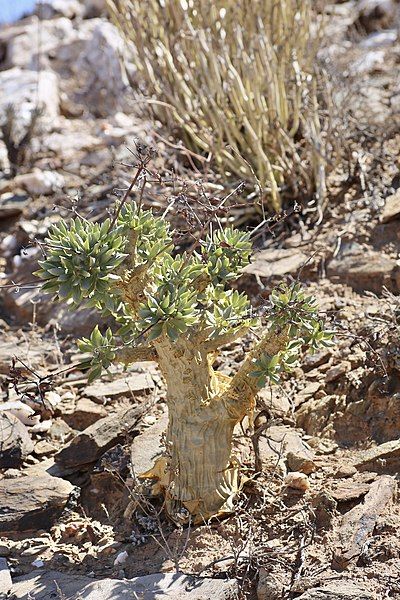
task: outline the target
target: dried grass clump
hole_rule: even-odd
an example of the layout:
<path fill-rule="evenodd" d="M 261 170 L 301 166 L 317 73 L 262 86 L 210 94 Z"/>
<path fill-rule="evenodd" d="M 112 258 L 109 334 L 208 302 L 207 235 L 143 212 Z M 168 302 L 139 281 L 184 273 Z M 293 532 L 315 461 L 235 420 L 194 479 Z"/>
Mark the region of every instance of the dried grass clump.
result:
<path fill-rule="evenodd" d="M 315 193 L 320 197 L 324 190 L 324 165 L 316 86 L 315 70 L 317 45 L 311 34 L 312 0 L 185 0 L 108 0 L 112 18 L 133 45 L 138 67 L 148 87 L 160 103 L 156 106 L 157 116 L 165 122 L 180 126 L 185 135 L 185 142 L 189 147 L 211 154 L 220 171 L 254 183 L 270 208 L 280 210 L 284 194 Z"/>

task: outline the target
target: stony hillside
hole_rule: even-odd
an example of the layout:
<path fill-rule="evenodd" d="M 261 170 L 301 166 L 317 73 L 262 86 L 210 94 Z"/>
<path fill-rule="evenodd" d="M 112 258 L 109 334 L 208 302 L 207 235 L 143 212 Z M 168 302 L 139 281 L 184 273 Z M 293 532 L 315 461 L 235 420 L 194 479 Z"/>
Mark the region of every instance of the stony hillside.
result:
<path fill-rule="evenodd" d="M 138 143 L 155 147 L 154 172 L 164 176 L 143 194 L 146 205 L 164 211 L 184 179 L 187 205 L 176 203 L 165 214 L 179 228 L 196 189 L 212 200 L 230 192 L 230 184 L 200 164 L 154 117 L 143 84 L 121 38 L 99 1 L 56 0 L 43 2 L 39 13 L 0 29 L 0 383 L 0 598 L 21 599 L 135 598 L 357 600 L 400 598 L 400 512 L 396 489 L 400 465 L 400 182 L 398 158 L 400 145 L 399 3 L 389 0 L 354 0 L 326 5 L 326 33 L 321 59 L 335 87 L 332 115 L 343 124 L 337 139 L 343 158 L 331 167 L 324 211 L 311 204 L 269 223 L 256 238 L 257 255 L 238 282 L 260 306 L 277 281 L 298 279 L 308 285 L 337 334 L 334 348 L 307 357 L 291 378 L 260 393 L 254 427 L 246 419 L 236 433 L 235 444 L 248 469 L 248 478 L 232 515 L 197 527 L 177 528 L 164 517 L 161 501 L 148 501 L 135 476 L 149 469 L 161 446 L 167 418 L 164 383 L 154 363 L 136 363 L 125 372 L 118 368 L 89 386 L 84 372 L 77 367 L 76 338 L 91 332 L 97 317 L 88 308 L 70 312 L 41 292 L 33 273 L 42 254 L 41 245 L 50 225 L 62 215 L 82 214 L 91 221 L 101 221 L 130 182 Z M 257 226 L 262 219 L 244 195 L 228 215 L 242 227 Z M 225 348 L 216 365 L 229 376 L 249 345 L 248 339 Z"/>

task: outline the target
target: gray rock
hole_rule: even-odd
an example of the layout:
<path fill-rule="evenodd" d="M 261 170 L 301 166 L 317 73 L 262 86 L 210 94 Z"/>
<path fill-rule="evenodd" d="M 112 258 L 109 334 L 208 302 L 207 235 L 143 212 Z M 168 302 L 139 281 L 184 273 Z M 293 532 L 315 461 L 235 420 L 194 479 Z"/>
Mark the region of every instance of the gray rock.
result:
<path fill-rule="evenodd" d="M 127 410 L 125 409 L 98 421 L 74 437 L 67 446 L 55 455 L 55 460 L 60 466 L 68 469 L 75 468 L 84 469 L 89 467 L 95 462 L 108 450 L 119 443 L 123 443 L 127 437 L 134 429 L 147 409 L 147 405 L 143 404 Z"/>
<path fill-rule="evenodd" d="M 394 292 L 398 291 L 399 284 L 399 280 L 396 269 L 396 261 L 380 252 L 370 251 L 368 252 L 343 254 L 334 259 L 329 263 L 327 271 L 328 277 L 335 281 L 348 284 L 356 290 L 365 292 L 367 290 L 377 293 L 381 293 L 383 286 Z"/>
<path fill-rule="evenodd" d="M 143 600 L 154 600 L 167 598 L 171 600 L 228 600 L 234 598 L 237 587 L 236 580 L 208 579 L 195 578 L 181 574 L 161 573 L 125 580 L 106 579 L 94 581 L 87 578 L 68 575 L 54 571 L 35 573 L 18 579 L 12 588 L 12 595 L 10 600 L 28 600 L 29 594 L 36 600 L 52 600 L 57 592 L 61 591 L 65 600 L 78 600 L 82 598 L 86 600 L 130 600 L 137 597 Z"/>
<path fill-rule="evenodd" d="M 11 365 L 11 360 L 13 356 L 17 356 L 23 360 L 32 369 L 48 364 L 53 364 L 52 355 L 54 360 L 54 344 L 51 342 L 42 341 L 38 344 L 33 345 L 23 336 L 18 337 L 12 334 L 8 335 L 3 333 L 0 348 L 0 374 L 8 375 Z"/>
<path fill-rule="evenodd" d="M 36 600 L 54 600 L 59 596 L 58 589 L 62 591 L 65 600 L 69 600 L 78 592 L 94 581 L 87 577 L 66 574 L 61 572 L 40 570 L 15 579 L 11 591 L 10 600 L 29 600 L 29 598 Z"/>
<path fill-rule="evenodd" d="M 43 109 L 41 117 L 41 126 L 47 125 L 52 126 L 54 119 L 56 119 L 59 113 L 59 97 L 58 78 L 56 74 L 49 71 L 43 70 L 39 73 L 35 71 L 26 70 L 17 67 L 0 72 L 0 88 L 2 91 L 0 98 L 0 118 L 4 113 L 5 108 L 10 104 L 14 106 L 17 116 L 16 122 L 20 124 L 21 128 L 26 127 L 30 122 L 31 116 L 38 103 Z"/>
<path fill-rule="evenodd" d="M 266 458 L 277 459 L 279 455 L 286 460 L 288 469 L 292 471 L 299 471 L 309 475 L 317 469 L 314 452 L 306 446 L 298 432 L 286 426 L 272 426 L 267 430 L 265 435 L 268 439 L 268 443 L 264 437 L 260 437 L 260 451 L 261 459 Z"/>
<path fill-rule="evenodd" d="M 164 413 L 155 424 L 146 429 L 138 436 L 133 441 L 131 447 L 131 461 L 132 467 L 137 475 L 144 473 L 151 469 L 156 459 L 161 453 L 161 437 L 167 427 L 168 421 L 168 417 L 166 413 Z"/>
<path fill-rule="evenodd" d="M 4 558 L 0 558 L 0 598 L 4 594 L 8 593 L 12 587 L 12 581 L 10 571 L 8 567 L 7 560 Z"/>
<path fill-rule="evenodd" d="M 19 175 L 13 179 L 13 183 L 15 187 L 20 187 L 24 189 L 33 196 L 48 195 L 62 189 L 65 184 L 65 180 L 63 176 L 55 171 L 43 171 L 36 168 L 32 172 Z"/>
<path fill-rule="evenodd" d="M 273 573 L 269 573 L 263 568 L 261 568 L 259 574 L 259 579 L 257 587 L 257 600 L 281 600 L 283 593 L 283 587 L 282 582 L 277 575 Z"/>
<path fill-rule="evenodd" d="M 87 398 L 81 398 L 73 408 L 71 412 L 64 412 L 63 417 L 64 421 L 72 428 L 80 431 L 84 430 L 92 425 L 102 418 L 107 417 L 109 412 L 107 408 Z"/>
<path fill-rule="evenodd" d="M 344 581 L 336 581 L 326 586 L 308 590 L 308 591 L 301 595 L 297 600 L 374 600 L 375 596 L 370 592 L 363 590 L 357 585 Z"/>
<path fill-rule="evenodd" d="M 78 58 L 75 67 L 76 74 L 84 76 L 85 86 L 83 90 L 86 102 L 95 107 L 97 113 L 104 116 L 113 112 L 119 108 L 121 103 L 121 92 L 128 86 L 128 79 L 123 65 L 126 58 L 126 46 L 118 30 L 112 23 L 98 19 L 89 39 L 85 45 L 84 49 Z"/>
<path fill-rule="evenodd" d="M 15 415 L 3 411 L 0 415 L 0 469 L 17 468 L 21 465 L 22 461 L 33 451 L 33 443 L 25 426 Z"/>
<path fill-rule="evenodd" d="M 6 54 L 8 67 L 21 67 L 34 70 L 37 77 L 38 64 L 39 60 L 38 51 L 40 48 L 40 66 L 47 68 L 50 66 L 50 59 L 56 55 L 64 45 L 69 44 L 76 40 L 78 36 L 78 32 L 74 28 L 72 23 L 69 18 L 62 17 L 50 20 L 42 20 L 39 29 L 38 24 L 38 17 L 34 16 L 25 24 L 18 24 L 10 30 L 7 41 L 7 47 Z"/>
<path fill-rule="evenodd" d="M 38 15 L 42 20 L 50 19 L 56 16 L 62 16 L 71 19 L 77 17 L 81 17 L 84 13 L 84 6 L 77 0 L 42 0 L 39 8 L 37 9 Z"/>
<path fill-rule="evenodd" d="M 243 273 L 266 277 L 279 276 L 296 273 L 307 261 L 307 255 L 297 249 L 288 248 L 290 249 L 272 249 L 264 250 L 256 254 L 252 263 L 244 268 Z"/>
<path fill-rule="evenodd" d="M 68 481 L 58 478 L 49 476 L 45 471 L 37 470 L 35 474 L 19 476 L 11 479 L 7 478 L 0 481 L 0 532 L 17 531 L 22 531 L 42 529 L 48 530 L 56 519 L 62 512 L 74 487 Z"/>

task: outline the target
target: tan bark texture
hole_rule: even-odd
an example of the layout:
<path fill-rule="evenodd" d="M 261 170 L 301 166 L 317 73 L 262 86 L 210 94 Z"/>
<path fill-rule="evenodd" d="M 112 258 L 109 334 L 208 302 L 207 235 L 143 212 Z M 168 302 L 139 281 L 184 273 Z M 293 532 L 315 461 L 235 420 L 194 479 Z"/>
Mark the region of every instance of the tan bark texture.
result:
<path fill-rule="evenodd" d="M 253 410 L 257 389 L 255 379 L 248 375 L 254 367 L 254 361 L 264 353 L 275 354 L 284 348 L 287 342 L 287 332 L 279 334 L 269 332 L 254 347 L 235 376 L 231 378 L 214 371 L 212 365 L 214 355 L 210 354 L 205 344 L 197 344 L 189 339 L 172 342 L 165 337 L 157 339 L 154 343 L 160 368 L 167 384 L 167 399 L 169 414 L 169 423 L 166 438 L 166 454 L 154 468 L 141 476 L 157 479 L 156 490 L 164 489 L 167 510 L 172 518 L 178 518 L 183 508 L 188 510 L 196 523 L 232 510 L 232 502 L 241 485 L 238 462 L 232 454 L 232 439 L 234 427 L 245 415 Z"/>

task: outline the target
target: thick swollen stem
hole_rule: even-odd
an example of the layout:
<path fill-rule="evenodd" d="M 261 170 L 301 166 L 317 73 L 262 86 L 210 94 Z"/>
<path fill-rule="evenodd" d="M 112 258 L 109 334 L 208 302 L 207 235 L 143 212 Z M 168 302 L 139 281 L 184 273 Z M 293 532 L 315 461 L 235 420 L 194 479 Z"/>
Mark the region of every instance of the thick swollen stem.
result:
<path fill-rule="evenodd" d="M 172 518 L 179 513 L 180 509 L 185 508 L 200 521 L 218 513 L 231 494 L 233 489 L 237 490 L 237 470 L 231 463 L 231 450 L 232 434 L 235 423 L 228 415 L 219 395 L 227 381 L 213 372 L 207 352 L 187 340 L 172 343 L 164 338 L 154 342 L 157 351 L 159 364 L 167 384 L 167 398 L 169 414 L 169 422 L 166 439 L 166 459 L 168 471 L 165 488 L 167 509 Z M 156 467 L 153 473 L 147 473 L 148 476 L 160 477 Z"/>
<path fill-rule="evenodd" d="M 257 344 L 244 363 L 238 374 L 231 379 L 213 371 L 206 347 L 197 347 L 187 339 L 172 343 L 166 338 L 156 340 L 154 344 L 157 351 L 159 364 L 167 384 L 167 398 L 169 413 L 169 422 L 166 439 L 166 456 L 161 463 L 165 473 L 160 473 L 160 465 L 145 476 L 162 479 L 165 490 L 167 510 L 173 519 L 185 507 L 197 522 L 230 510 L 231 501 L 240 488 L 239 465 L 232 456 L 232 439 L 234 427 L 252 407 L 257 391 L 255 381 L 249 375 L 255 360 L 265 352 L 273 354 L 283 349 L 288 341 L 285 332 L 280 335 L 269 333 Z"/>

